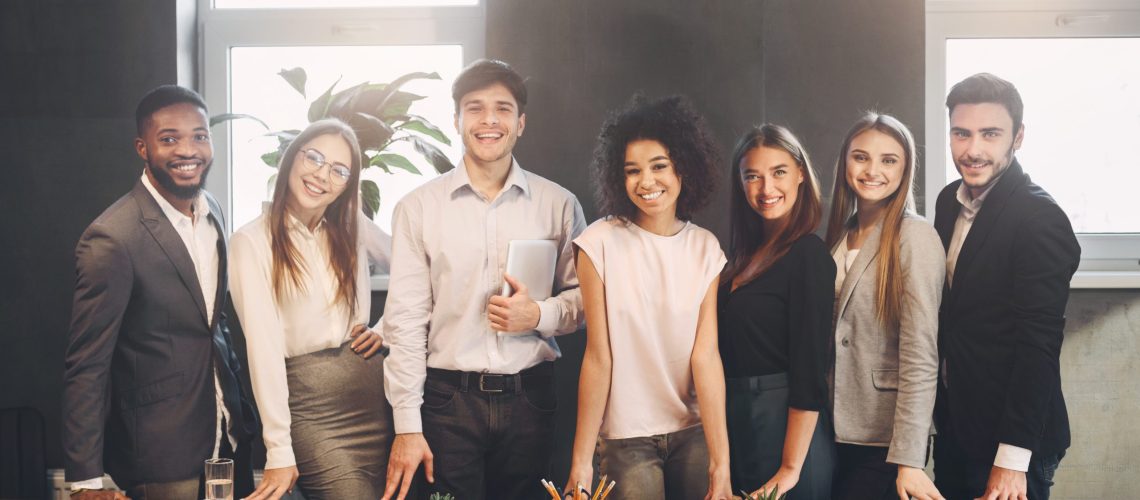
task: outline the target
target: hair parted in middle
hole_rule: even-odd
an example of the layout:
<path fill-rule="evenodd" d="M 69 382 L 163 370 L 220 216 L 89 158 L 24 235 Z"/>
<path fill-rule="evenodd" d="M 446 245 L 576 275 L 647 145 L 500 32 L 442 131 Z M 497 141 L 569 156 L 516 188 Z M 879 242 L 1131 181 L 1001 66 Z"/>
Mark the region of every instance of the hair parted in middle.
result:
<path fill-rule="evenodd" d="M 287 146 L 280 159 L 268 224 L 270 233 L 272 255 L 271 278 L 276 300 L 280 304 L 288 292 L 306 291 L 305 280 L 306 269 L 300 255 L 289 234 L 290 220 L 286 211 L 286 202 L 289 195 L 289 178 L 302 148 L 315 138 L 326 135 L 336 135 L 347 142 L 352 156 L 351 175 L 343 191 L 326 209 L 324 215 L 325 233 L 328 237 L 329 263 L 338 282 L 336 297 L 347 305 L 350 318 L 356 314 L 357 293 L 368 293 L 357 289 L 356 273 L 358 262 L 357 244 L 359 239 L 359 191 L 362 156 L 357 137 L 353 129 L 340 120 L 330 118 L 313 122 Z"/>
<path fill-rule="evenodd" d="M 822 209 L 819 183 L 807 153 L 795 135 L 785 127 L 772 124 L 765 124 L 752 128 L 739 139 L 733 153 L 730 169 L 731 185 L 730 192 L 730 235 L 728 257 L 728 264 L 722 274 L 721 285 L 729 285 L 738 278 L 741 285 L 756 279 L 788 252 L 794 242 L 818 229 L 822 218 Z M 762 147 L 777 149 L 788 153 L 803 173 L 804 179 L 799 185 L 796 203 L 786 216 L 787 220 L 775 234 L 766 234 L 762 217 L 754 211 L 746 198 L 741 175 L 741 164 L 747 154 L 754 149 Z"/>
<path fill-rule="evenodd" d="M 602 126 L 593 155 L 592 170 L 599 215 L 616 217 L 628 223 L 632 221 L 638 210 L 630 199 L 625 187 L 625 161 L 627 146 L 636 140 L 653 140 L 664 146 L 682 184 L 676 207 L 676 217 L 687 222 L 694 213 L 707 205 L 719 179 L 719 149 L 703 118 L 683 96 L 675 95 L 652 101 L 637 92 L 625 107 L 611 114 Z"/>
<path fill-rule="evenodd" d="M 896 141 L 904 151 L 903 173 L 898 189 L 886 199 L 878 250 L 879 262 L 878 268 L 877 315 L 883 326 L 892 327 L 898 324 L 903 289 L 900 256 L 901 223 L 906 215 L 916 213 L 914 194 L 914 180 L 917 160 L 915 142 L 912 134 L 904 124 L 893 116 L 869 110 L 850 128 L 842 144 L 836 164 L 831 210 L 829 217 L 826 242 L 829 249 L 833 249 L 844 237 L 854 221 L 852 217 L 857 209 L 857 196 L 847 182 L 847 157 L 852 143 L 856 137 L 870 130 L 881 132 Z"/>

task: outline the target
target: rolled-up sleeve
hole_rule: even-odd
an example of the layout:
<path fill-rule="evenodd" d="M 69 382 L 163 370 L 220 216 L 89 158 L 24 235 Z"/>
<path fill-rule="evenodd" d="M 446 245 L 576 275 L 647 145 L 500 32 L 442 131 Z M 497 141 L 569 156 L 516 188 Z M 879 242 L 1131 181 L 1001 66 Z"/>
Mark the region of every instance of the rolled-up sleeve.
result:
<path fill-rule="evenodd" d="M 559 241 L 559 252 L 555 272 L 554 287 L 556 294 L 545 300 L 538 302 L 540 317 L 536 330 L 545 338 L 571 333 L 580 329 L 584 321 L 584 317 L 581 293 L 575 267 L 575 256 L 573 241 L 587 228 L 583 210 L 576 197 L 570 196 L 563 208 L 563 226 Z"/>

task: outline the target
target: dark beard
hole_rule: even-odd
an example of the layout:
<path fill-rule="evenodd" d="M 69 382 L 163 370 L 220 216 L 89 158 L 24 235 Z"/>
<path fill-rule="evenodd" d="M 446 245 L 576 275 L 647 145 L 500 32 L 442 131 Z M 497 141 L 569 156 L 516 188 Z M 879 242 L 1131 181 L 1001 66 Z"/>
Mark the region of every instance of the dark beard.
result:
<path fill-rule="evenodd" d="M 164 190 L 183 200 L 191 200 L 197 197 L 206 181 L 212 162 L 206 163 L 200 177 L 200 181 L 197 185 L 189 186 L 181 186 L 176 183 L 166 169 L 161 167 L 155 167 L 148 158 L 146 164 L 153 177 Z"/>

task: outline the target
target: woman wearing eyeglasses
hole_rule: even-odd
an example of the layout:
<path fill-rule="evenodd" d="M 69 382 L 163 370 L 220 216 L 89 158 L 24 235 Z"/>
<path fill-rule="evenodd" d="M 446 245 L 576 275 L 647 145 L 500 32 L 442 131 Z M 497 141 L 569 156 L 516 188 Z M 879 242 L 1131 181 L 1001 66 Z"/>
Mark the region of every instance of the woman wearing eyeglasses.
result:
<path fill-rule="evenodd" d="M 393 435 L 391 412 L 383 392 L 383 356 L 374 356 L 382 346 L 380 336 L 366 325 L 371 305 L 366 256 L 359 239 L 360 212 L 358 199 L 361 153 L 353 130 L 338 120 L 321 120 L 310 125 L 286 149 L 281 158 L 272 203 L 266 212 L 233 234 L 230 244 L 229 286 L 246 339 L 253 390 L 262 419 L 267 454 L 264 478 L 250 499 L 278 499 L 297 484 L 308 499 L 379 498 L 383 491 L 389 446 Z"/>

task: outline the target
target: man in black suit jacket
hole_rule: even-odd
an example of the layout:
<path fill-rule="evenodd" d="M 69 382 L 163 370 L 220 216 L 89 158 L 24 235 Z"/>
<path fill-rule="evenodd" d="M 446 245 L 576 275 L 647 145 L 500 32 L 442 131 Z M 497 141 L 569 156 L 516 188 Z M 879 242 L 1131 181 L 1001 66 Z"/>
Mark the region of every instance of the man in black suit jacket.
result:
<path fill-rule="evenodd" d="M 148 93 L 138 105 L 136 150 L 147 166 L 132 190 L 107 209 L 85 230 L 76 248 L 77 274 L 64 381 L 63 436 L 67 480 L 74 482 L 73 500 L 100 495 L 86 491 L 99 489 L 104 471 L 134 499 L 199 499 L 205 458 L 235 456 L 235 492 L 240 497 L 253 490 L 247 443 L 256 430 L 256 415 L 240 390 L 243 375 L 223 318 L 227 282 L 224 221 L 218 203 L 201 188 L 213 158 L 205 104 L 195 92 L 175 86 L 162 86 Z"/>
<path fill-rule="evenodd" d="M 961 178 L 944 188 L 937 199 L 935 225 L 948 251 L 946 288 L 940 313 L 941 372 L 935 415 L 938 432 L 934 455 L 936 486 L 948 499 L 1048 499 L 1053 474 L 1070 443 L 1068 419 L 1061 387 L 1059 361 L 1070 280 L 1080 260 L 1080 249 L 1066 214 L 1043 189 L 1032 183 L 1013 156 L 1023 140 L 1022 101 L 1013 84 L 984 72 L 954 85 L 947 99 L 950 121 L 950 149 Z"/>

